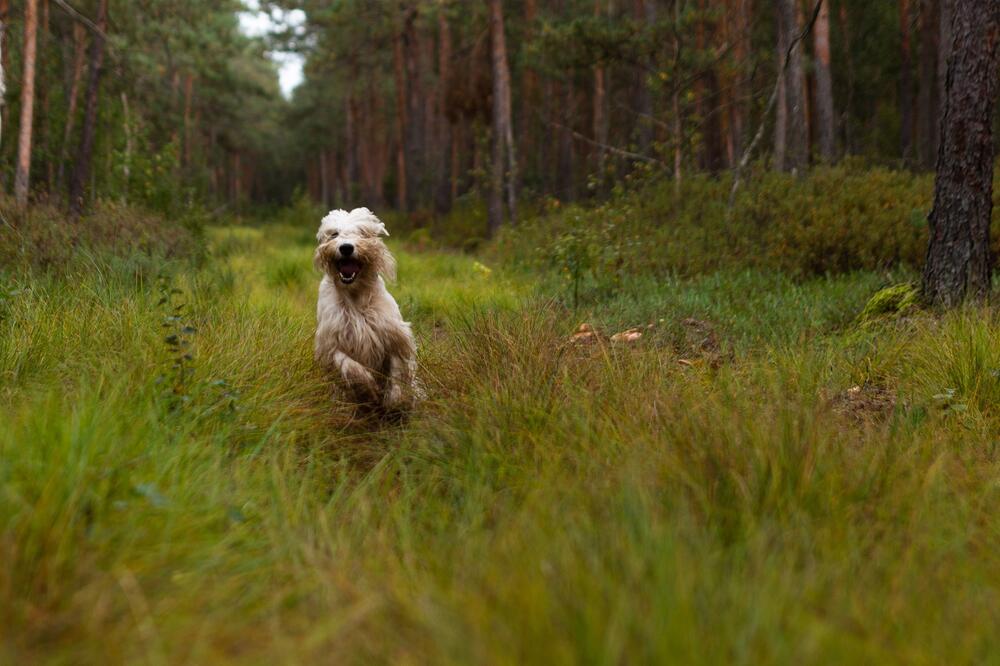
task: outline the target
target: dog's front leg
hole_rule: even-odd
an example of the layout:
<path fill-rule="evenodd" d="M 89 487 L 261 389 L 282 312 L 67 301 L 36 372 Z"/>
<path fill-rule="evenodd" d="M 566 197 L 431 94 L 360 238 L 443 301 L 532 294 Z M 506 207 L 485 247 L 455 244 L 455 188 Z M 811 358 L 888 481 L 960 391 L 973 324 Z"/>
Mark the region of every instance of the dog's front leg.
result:
<path fill-rule="evenodd" d="M 409 393 L 412 389 L 414 374 L 412 360 L 394 354 L 390 359 L 389 382 L 384 398 L 384 405 L 389 408 L 398 408 L 413 397 Z"/>
<path fill-rule="evenodd" d="M 372 374 L 367 368 L 350 357 L 339 349 L 334 354 L 333 359 L 343 380 L 349 387 L 370 397 L 377 395 L 377 384 Z"/>

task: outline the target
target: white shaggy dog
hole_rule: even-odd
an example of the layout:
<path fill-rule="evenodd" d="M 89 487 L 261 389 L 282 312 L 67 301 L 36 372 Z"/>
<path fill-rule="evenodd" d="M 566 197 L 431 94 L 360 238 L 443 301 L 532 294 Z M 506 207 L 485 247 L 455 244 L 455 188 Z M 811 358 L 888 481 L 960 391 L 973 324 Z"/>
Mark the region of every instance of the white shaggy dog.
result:
<path fill-rule="evenodd" d="M 383 223 L 367 208 L 357 208 L 351 211 L 333 210 L 322 220 L 317 235 L 318 244 L 314 258 L 315 266 L 324 273 L 319 289 L 315 341 L 315 359 L 326 368 L 337 373 L 344 388 L 359 402 L 379 404 L 388 409 L 399 409 L 411 405 L 419 392 L 415 377 L 416 347 L 410 324 L 403 320 L 397 303 L 386 288 L 383 278 L 395 279 L 395 261 L 380 238 L 389 235 Z"/>

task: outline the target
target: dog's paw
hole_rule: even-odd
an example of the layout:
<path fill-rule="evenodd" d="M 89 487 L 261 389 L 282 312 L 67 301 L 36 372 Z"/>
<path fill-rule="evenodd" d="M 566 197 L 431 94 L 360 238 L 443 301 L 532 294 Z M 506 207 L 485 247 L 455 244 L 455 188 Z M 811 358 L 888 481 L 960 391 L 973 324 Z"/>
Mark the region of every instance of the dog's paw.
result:
<path fill-rule="evenodd" d="M 389 409 L 398 409 L 407 406 L 408 402 L 407 398 L 401 386 L 396 383 L 392 383 L 388 388 L 383 398 L 383 405 Z"/>

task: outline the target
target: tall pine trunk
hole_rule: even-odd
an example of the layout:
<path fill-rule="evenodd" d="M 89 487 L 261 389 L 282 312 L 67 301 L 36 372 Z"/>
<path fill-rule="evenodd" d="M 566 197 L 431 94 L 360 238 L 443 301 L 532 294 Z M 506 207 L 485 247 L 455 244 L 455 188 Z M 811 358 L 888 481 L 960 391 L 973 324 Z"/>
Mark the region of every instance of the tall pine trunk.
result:
<path fill-rule="evenodd" d="M 511 112 L 511 81 L 506 46 L 502 0 L 489 0 L 491 44 L 491 55 L 493 83 L 492 134 L 493 145 L 488 218 L 488 232 L 492 236 L 499 230 L 504 218 L 504 194 L 506 190 L 508 214 L 512 224 L 516 221 L 516 162 L 514 152 Z"/>
<path fill-rule="evenodd" d="M 2 138 L 2 131 L 6 126 L 6 90 L 7 60 L 8 46 L 6 42 L 6 37 L 9 21 L 9 4 L 8 0 L 0 0 L 0 138 Z M 2 147 L 2 141 L 0 141 L 0 147 Z"/>
<path fill-rule="evenodd" d="M 407 141 L 409 121 L 408 116 L 407 102 L 408 96 L 404 62 L 402 28 L 395 33 L 393 41 L 393 58 L 396 105 L 395 123 L 396 127 L 396 167 L 397 207 L 401 210 L 407 210 L 408 204 L 408 166 Z"/>
<path fill-rule="evenodd" d="M 100 32 L 95 33 L 92 39 L 86 99 L 86 107 L 81 140 L 75 163 L 70 190 L 70 207 L 73 218 L 78 217 L 83 207 L 86 185 L 89 181 L 99 107 L 99 89 L 105 51 L 104 36 L 108 22 L 107 18 L 108 0 L 100 0 L 97 19 L 97 26 Z"/>
<path fill-rule="evenodd" d="M 835 160 L 835 116 L 831 73 L 829 0 L 823 0 L 813 28 L 813 35 L 815 66 L 815 101 L 816 133 L 820 159 L 831 163 Z"/>
<path fill-rule="evenodd" d="M 919 75 L 916 133 L 920 166 L 925 169 L 933 168 L 937 150 L 940 100 L 937 83 L 937 61 L 939 46 L 940 28 L 939 7 L 938 0 L 922 0 L 920 7 L 920 49 L 918 65 Z"/>
<path fill-rule="evenodd" d="M 785 22 L 781 5 L 775 3 L 776 49 L 777 54 L 776 63 L 778 83 L 778 90 L 775 113 L 774 140 L 774 149 L 773 154 L 774 168 L 779 171 L 784 171 L 786 167 L 788 126 L 788 109 L 786 83 L 787 73 L 784 66 L 789 42 L 788 30 Z"/>
<path fill-rule="evenodd" d="M 986 298 L 990 285 L 990 226 L 992 207 L 993 144 L 992 127 L 993 111 L 1000 80 L 1000 4 L 993 0 L 956 0 L 952 7 L 952 54 L 948 61 L 944 112 L 941 123 L 941 143 L 938 154 L 934 204 L 929 216 L 930 238 L 923 278 L 923 294 L 931 304 L 948 307 L 957 305 L 966 298 Z"/>
<path fill-rule="evenodd" d="M 36 48 L 37 26 L 37 0 L 26 0 L 24 14 L 24 37 L 20 124 L 14 188 L 15 199 L 18 206 L 22 207 L 27 204 L 30 182 L 30 172 L 32 153 L 33 112 L 35 93 Z"/>
<path fill-rule="evenodd" d="M 79 90 L 82 82 L 86 55 L 86 29 L 80 22 L 74 22 L 73 26 L 74 46 L 74 54 L 71 81 L 67 105 L 67 111 L 60 154 L 60 162 L 57 177 L 57 185 L 61 190 L 65 184 L 66 174 L 66 166 L 68 161 L 78 107 Z"/>
<path fill-rule="evenodd" d="M 911 158 L 911 152 L 914 135 L 913 101 L 914 97 L 913 90 L 911 31 L 911 13 L 909 0 L 899 0 L 900 41 L 900 59 L 899 98 L 901 126 L 900 143 L 900 152 L 904 163 L 909 163 Z"/>
<path fill-rule="evenodd" d="M 603 184 L 605 178 L 608 137 L 609 132 L 607 94 L 607 68 L 602 64 L 598 64 L 594 69 L 593 113 L 592 112 L 594 140 L 596 144 L 594 148 L 594 166 L 598 183 Z M 605 0 L 595 0 L 594 7 L 594 16 L 598 19 L 603 18 Z"/>
<path fill-rule="evenodd" d="M 786 145 L 785 169 L 792 172 L 801 173 L 807 168 L 809 143 L 806 115 L 803 64 L 802 59 L 802 44 L 799 40 L 792 49 L 789 57 L 784 79 L 785 99 L 788 119 Z M 798 36 L 801 30 L 796 0 L 778 0 L 781 20 L 787 45 Z"/>

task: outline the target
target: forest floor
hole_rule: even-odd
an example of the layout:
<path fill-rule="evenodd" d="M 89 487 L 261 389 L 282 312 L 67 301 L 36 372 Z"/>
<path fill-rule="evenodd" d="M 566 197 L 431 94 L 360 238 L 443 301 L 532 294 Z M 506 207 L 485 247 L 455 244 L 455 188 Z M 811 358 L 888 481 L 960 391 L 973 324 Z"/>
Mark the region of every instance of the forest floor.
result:
<path fill-rule="evenodd" d="M 691 279 L 636 278 L 573 309 L 558 299 L 559 283 L 523 268 L 395 243 L 400 279 L 391 289 L 416 330 L 428 399 L 402 424 L 357 419 L 349 406 L 336 404 L 310 353 L 317 277 L 311 267 L 313 225 L 210 228 L 211 255 L 200 264 L 123 259 L 85 263 L 67 278 L 13 279 L 0 296 L 0 663 L 342 663 L 984 663 L 1000 655 L 1000 315 L 991 309 L 859 320 L 870 295 L 896 278 L 869 272 L 797 282 L 773 272 L 718 272 Z M 630 343 L 609 337 L 635 327 Z M 584 322 L 597 332 L 572 338 Z"/>

